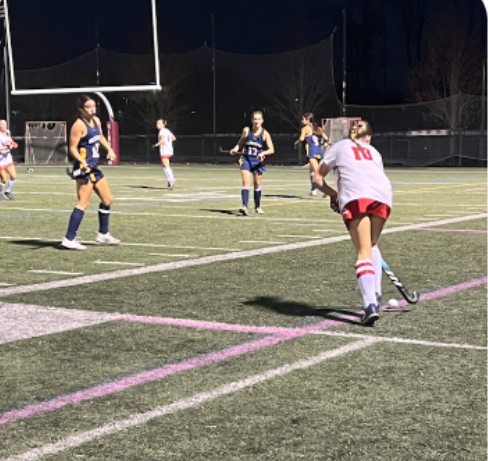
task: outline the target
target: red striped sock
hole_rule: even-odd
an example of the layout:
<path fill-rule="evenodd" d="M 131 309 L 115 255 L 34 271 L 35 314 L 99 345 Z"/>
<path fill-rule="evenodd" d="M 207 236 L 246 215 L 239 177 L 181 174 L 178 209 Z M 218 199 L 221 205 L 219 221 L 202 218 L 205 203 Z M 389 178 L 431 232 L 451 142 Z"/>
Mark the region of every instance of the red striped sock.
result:
<path fill-rule="evenodd" d="M 365 307 L 371 304 L 376 304 L 375 287 L 375 271 L 371 260 L 358 260 L 355 266 L 358 283 L 361 290 Z"/>

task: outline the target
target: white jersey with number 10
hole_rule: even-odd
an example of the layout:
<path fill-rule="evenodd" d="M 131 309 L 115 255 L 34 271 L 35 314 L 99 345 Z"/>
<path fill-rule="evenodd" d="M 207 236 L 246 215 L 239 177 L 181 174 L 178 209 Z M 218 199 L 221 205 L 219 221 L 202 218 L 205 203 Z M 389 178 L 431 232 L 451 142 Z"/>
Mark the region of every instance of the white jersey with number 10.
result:
<path fill-rule="evenodd" d="M 384 171 L 381 154 L 371 145 L 363 142 L 356 143 L 349 139 L 345 139 L 333 145 L 320 162 L 325 164 L 333 171 L 337 187 L 339 204 L 341 211 L 346 204 L 352 201 L 365 198 L 380 202 L 392 207 L 392 186 Z"/>

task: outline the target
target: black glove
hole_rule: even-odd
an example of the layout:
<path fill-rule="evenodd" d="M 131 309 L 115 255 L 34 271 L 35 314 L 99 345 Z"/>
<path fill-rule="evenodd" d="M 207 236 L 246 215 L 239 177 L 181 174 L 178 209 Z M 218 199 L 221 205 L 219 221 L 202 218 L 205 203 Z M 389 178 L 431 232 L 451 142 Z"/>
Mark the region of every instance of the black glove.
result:
<path fill-rule="evenodd" d="M 333 197 L 330 197 L 330 208 L 335 212 L 339 214 L 341 213 L 340 207 L 338 202 L 337 195 Z"/>

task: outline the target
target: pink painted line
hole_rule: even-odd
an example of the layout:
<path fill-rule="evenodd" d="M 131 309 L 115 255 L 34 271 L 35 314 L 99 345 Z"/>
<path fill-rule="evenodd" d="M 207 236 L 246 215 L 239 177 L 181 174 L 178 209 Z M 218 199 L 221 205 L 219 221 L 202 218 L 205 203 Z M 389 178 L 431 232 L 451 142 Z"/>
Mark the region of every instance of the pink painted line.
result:
<path fill-rule="evenodd" d="M 15 422 L 42 413 L 55 410 L 71 404 L 74 404 L 104 396 L 130 388 L 134 386 L 154 381 L 181 372 L 197 368 L 251 352 L 309 334 L 314 331 L 327 329 L 341 324 L 341 320 L 327 320 L 322 322 L 305 327 L 287 330 L 271 336 L 220 351 L 193 358 L 176 364 L 169 365 L 106 384 L 100 385 L 74 393 L 62 396 L 40 403 L 31 405 L 17 410 L 13 410 L 0 415 L 0 425 Z M 449 295 L 467 289 L 482 285 L 487 283 L 487 276 L 482 278 L 444 288 L 422 295 L 420 300 L 425 301 Z M 213 322 L 193 322 L 209 327 Z M 400 301 L 398 306 L 406 306 L 406 301 Z M 239 325 L 230 325 L 236 332 Z M 351 316 L 343 316 L 342 318 L 355 319 Z M 137 316 L 124 316 L 131 318 L 137 318 Z M 220 328 L 226 324 L 218 324 Z"/>
<path fill-rule="evenodd" d="M 437 228 L 428 228 L 418 227 L 412 230 L 422 231 L 441 232 L 452 232 L 471 233 L 487 233 L 488 231 L 487 230 L 479 229 L 459 229 Z"/>
<path fill-rule="evenodd" d="M 271 336 L 220 351 L 193 358 L 185 361 L 145 372 L 107 384 L 100 385 L 74 393 L 62 396 L 40 403 L 31 405 L 18 410 L 13 410 L 0 415 L 0 425 L 13 422 L 46 412 L 61 408 L 68 405 L 104 396 L 127 389 L 134 386 L 153 381 L 181 372 L 204 366 L 264 348 L 295 338 L 306 335 L 315 330 L 321 329 L 323 325 L 328 325 L 328 322 L 321 322 L 316 324 L 301 328 L 290 330 L 279 335 Z"/>

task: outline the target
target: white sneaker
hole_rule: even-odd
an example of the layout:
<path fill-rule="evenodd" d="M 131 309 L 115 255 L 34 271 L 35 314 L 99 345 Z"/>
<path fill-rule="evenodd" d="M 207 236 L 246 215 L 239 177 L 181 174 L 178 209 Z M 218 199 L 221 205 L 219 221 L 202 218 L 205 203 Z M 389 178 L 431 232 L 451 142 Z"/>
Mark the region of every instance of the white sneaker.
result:
<path fill-rule="evenodd" d="M 248 216 L 248 210 L 246 206 L 242 205 L 239 209 L 239 213 L 240 213 L 244 216 Z"/>
<path fill-rule="evenodd" d="M 64 237 L 61 242 L 61 246 L 67 249 L 78 250 L 86 250 L 86 246 L 82 245 L 76 238 L 72 240 L 70 240 L 65 237 Z"/>
<path fill-rule="evenodd" d="M 315 196 L 317 195 L 317 191 L 316 189 L 311 191 L 310 191 L 309 195 L 311 196 Z"/>
<path fill-rule="evenodd" d="M 111 245 L 116 245 L 120 244 L 120 240 L 119 240 L 114 237 L 109 233 L 104 234 L 100 233 L 98 233 L 96 238 L 96 242 L 101 243 L 103 243 Z"/>
<path fill-rule="evenodd" d="M 259 207 L 255 209 L 255 212 L 258 214 L 264 214 L 264 210 L 260 207 Z"/>
<path fill-rule="evenodd" d="M 174 178 L 173 180 L 168 182 L 168 188 L 171 190 L 173 190 L 176 180 Z"/>

